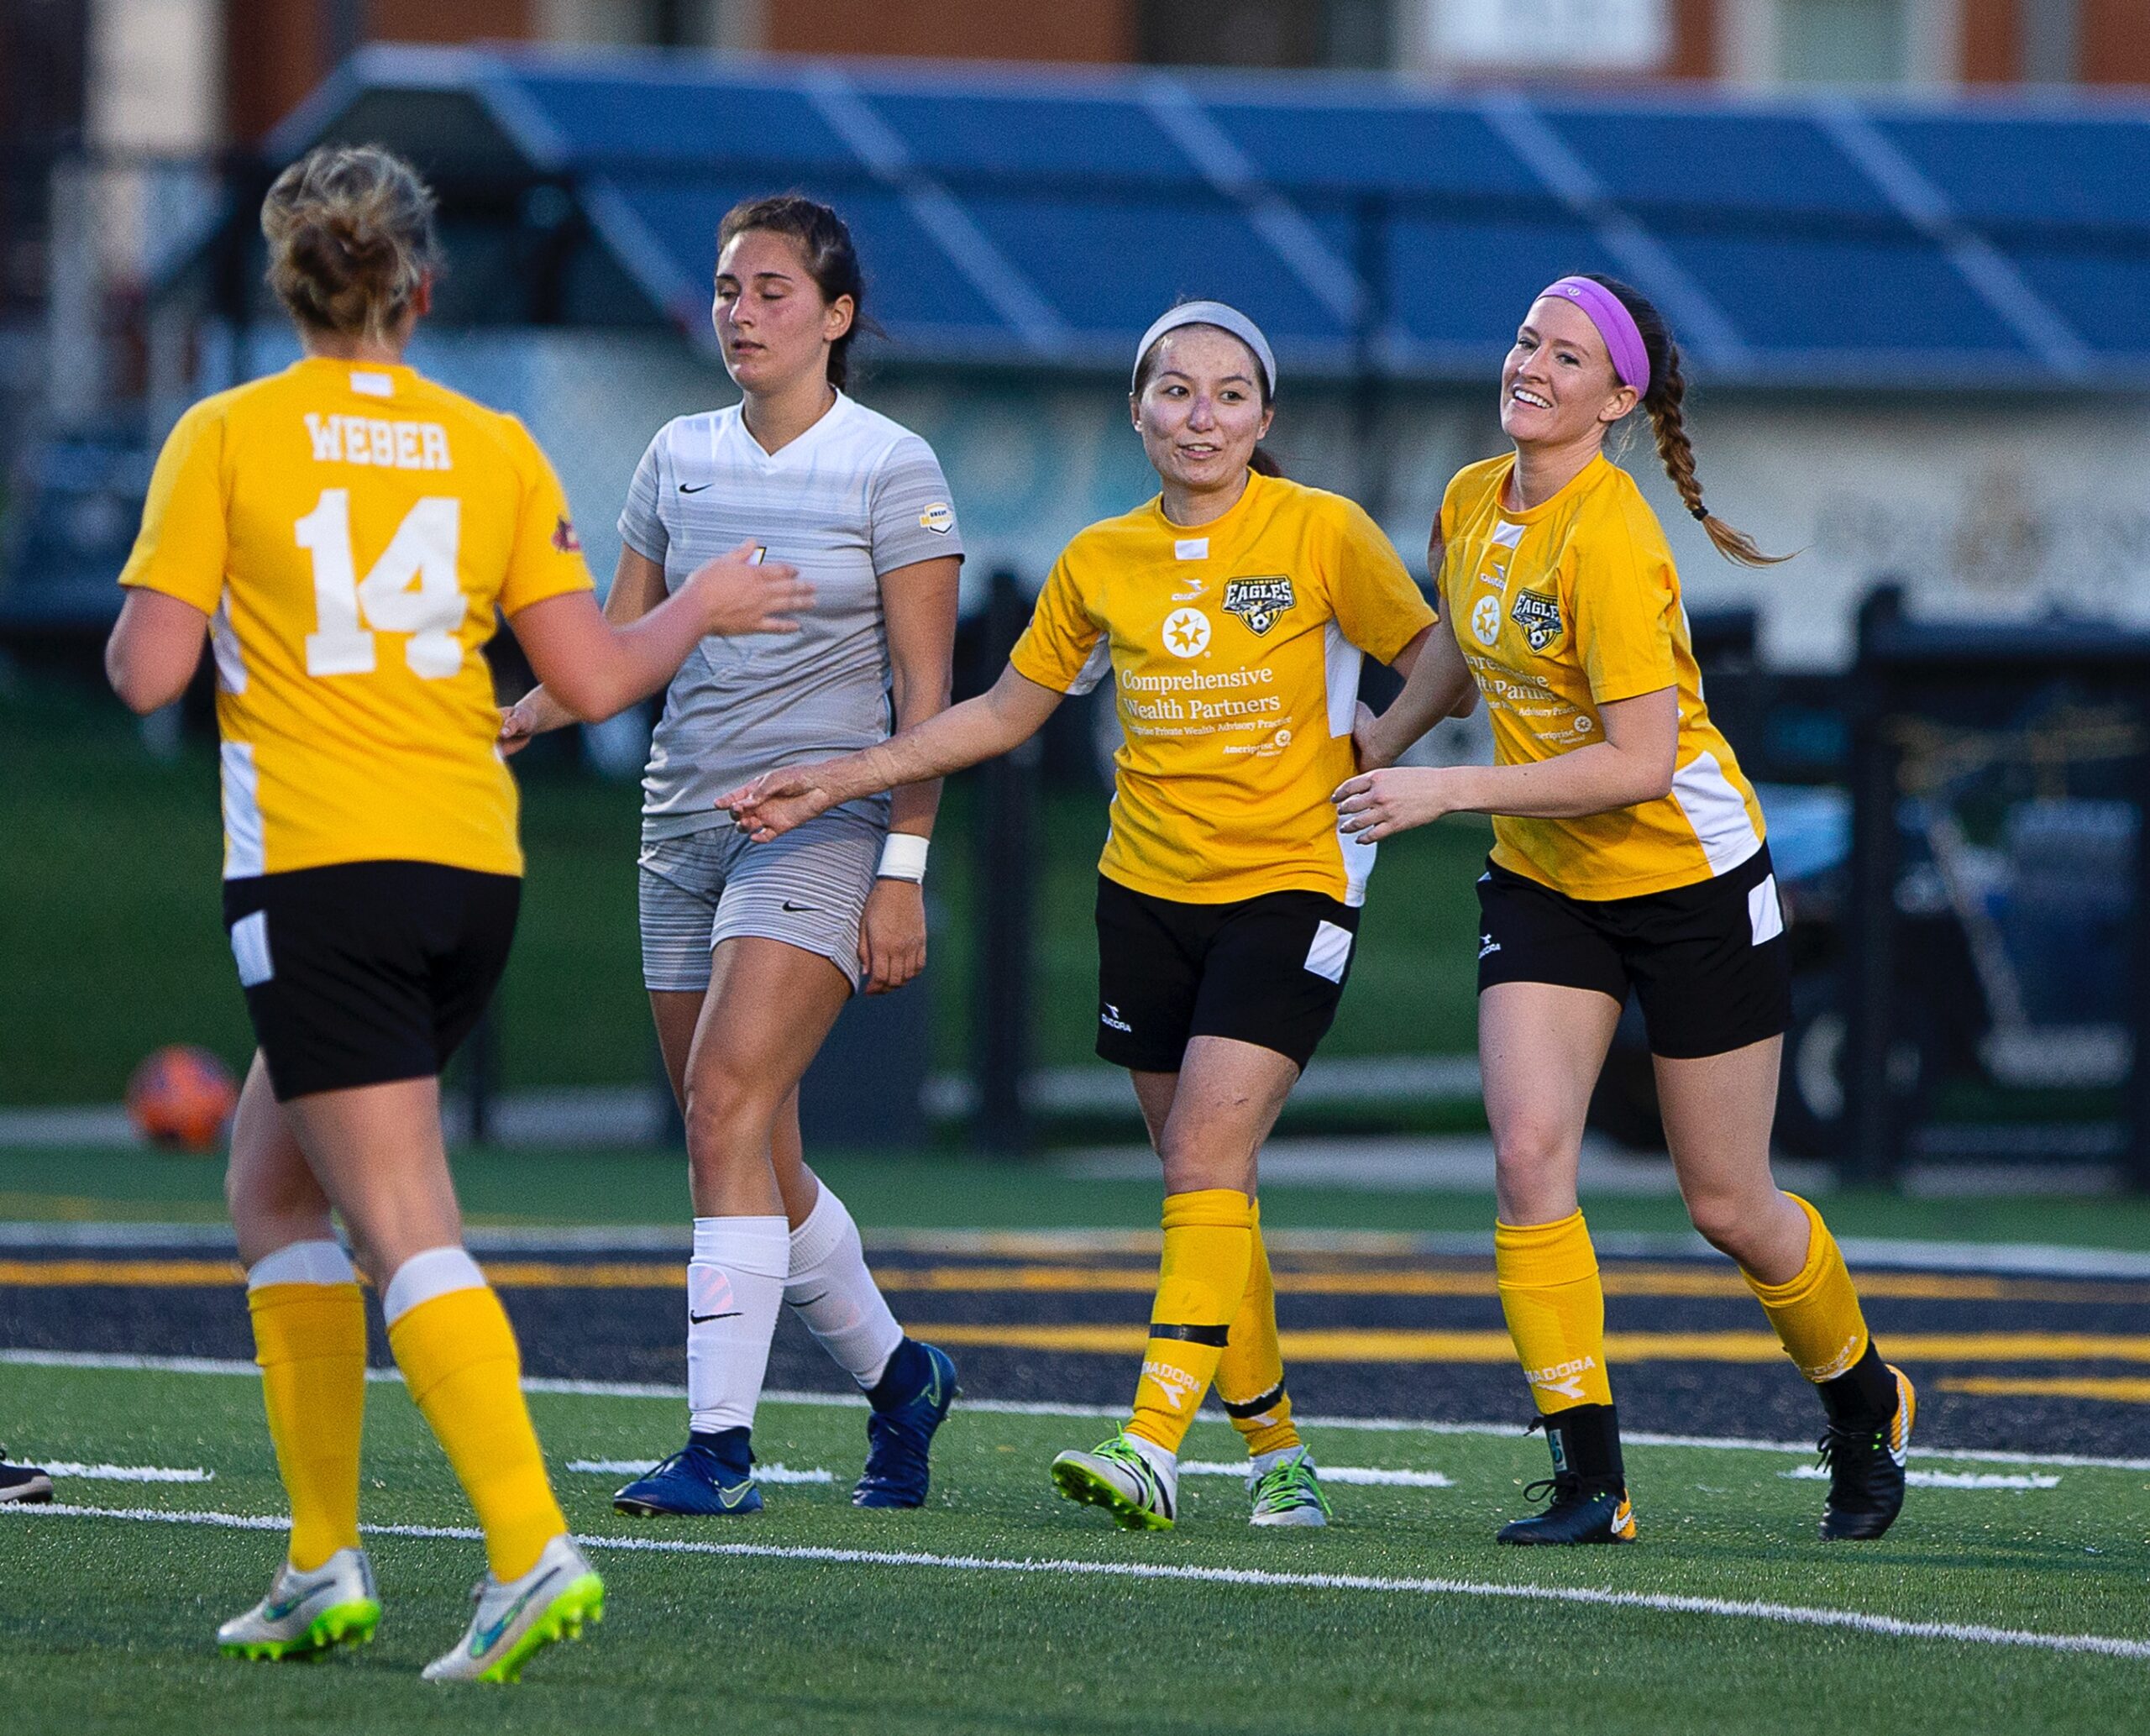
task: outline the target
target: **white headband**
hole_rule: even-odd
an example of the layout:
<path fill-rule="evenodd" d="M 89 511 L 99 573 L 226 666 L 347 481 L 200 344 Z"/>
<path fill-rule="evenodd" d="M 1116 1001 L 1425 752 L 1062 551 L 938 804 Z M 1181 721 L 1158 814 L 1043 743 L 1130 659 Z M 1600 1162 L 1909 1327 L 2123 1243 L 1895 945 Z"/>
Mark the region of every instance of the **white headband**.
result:
<path fill-rule="evenodd" d="M 1226 304 L 1214 301 L 1194 301 L 1175 306 L 1153 323 L 1140 340 L 1131 384 L 1139 380 L 1142 362 L 1155 344 L 1170 332 L 1191 325 L 1206 325 L 1220 328 L 1243 341 L 1257 358 L 1265 375 L 1268 396 L 1273 399 L 1277 390 L 1277 368 L 1273 353 L 1263 333 L 1248 317 Z"/>

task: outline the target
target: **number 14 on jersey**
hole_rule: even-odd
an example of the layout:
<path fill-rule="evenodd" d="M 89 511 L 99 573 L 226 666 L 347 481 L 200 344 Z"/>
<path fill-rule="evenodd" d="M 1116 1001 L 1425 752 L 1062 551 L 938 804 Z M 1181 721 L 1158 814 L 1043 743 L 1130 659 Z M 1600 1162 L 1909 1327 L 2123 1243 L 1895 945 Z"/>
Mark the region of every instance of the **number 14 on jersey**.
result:
<path fill-rule="evenodd" d="M 296 543 L 311 553 L 317 606 L 317 629 L 305 638 L 307 669 L 315 678 L 372 673 L 376 667 L 375 632 L 407 634 L 405 658 L 412 673 L 427 680 L 450 678 L 461 668 L 464 652 L 457 636 L 467 614 L 467 601 L 459 585 L 459 500 L 451 497 L 422 497 L 413 504 L 364 579 L 357 578 L 349 524 L 349 490 L 325 488 L 313 510 L 295 522 Z"/>

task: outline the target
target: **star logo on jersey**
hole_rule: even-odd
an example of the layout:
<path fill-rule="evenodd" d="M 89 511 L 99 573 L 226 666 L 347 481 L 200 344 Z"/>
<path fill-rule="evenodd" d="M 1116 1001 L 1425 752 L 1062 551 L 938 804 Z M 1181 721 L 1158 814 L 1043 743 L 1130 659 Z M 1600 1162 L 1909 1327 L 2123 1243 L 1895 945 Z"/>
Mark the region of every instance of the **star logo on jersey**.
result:
<path fill-rule="evenodd" d="M 1239 617 L 1258 636 L 1266 634 L 1282 614 L 1293 607 L 1296 600 L 1292 580 L 1285 575 L 1230 579 L 1225 586 L 1222 605 L 1225 611 Z"/>
<path fill-rule="evenodd" d="M 1181 658 L 1190 659 L 1203 653 L 1209 646 L 1212 632 L 1210 622 L 1205 614 L 1198 609 L 1188 607 L 1174 610 L 1166 619 L 1162 628 L 1165 648 Z"/>
<path fill-rule="evenodd" d="M 1499 601 L 1497 596 L 1487 595 L 1478 597 L 1471 612 L 1472 633 L 1481 645 L 1490 648 L 1495 645 L 1499 637 L 1501 624 Z"/>
<path fill-rule="evenodd" d="M 1555 595 L 1524 590 L 1518 592 L 1509 610 L 1510 616 L 1524 631 L 1531 651 L 1540 653 L 1560 637 L 1564 628 L 1559 598 Z"/>
<path fill-rule="evenodd" d="M 553 548 L 563 553 L 580 552 L 583 547 L 570 518 L 564 514 L 557 517 L 555 528 L 550 538 Z"/>

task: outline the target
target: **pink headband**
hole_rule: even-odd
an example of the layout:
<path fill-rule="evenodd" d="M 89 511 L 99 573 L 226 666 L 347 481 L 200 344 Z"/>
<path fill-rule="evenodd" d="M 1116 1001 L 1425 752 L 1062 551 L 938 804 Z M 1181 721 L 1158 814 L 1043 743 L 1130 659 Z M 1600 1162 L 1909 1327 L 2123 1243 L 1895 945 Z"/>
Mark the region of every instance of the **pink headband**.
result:
<path fill-rule="evenodd" d="M 1606 343 L 1617 379 L 1646 396 L 1651 377 L 1646 345 L 1634 318 L 1618 296 L 1594 280 L 1581 276 L 1566 276 L 1547 287 L 1539 297 L 1559 296 L 1571 301 L 1592 320 Z"/>

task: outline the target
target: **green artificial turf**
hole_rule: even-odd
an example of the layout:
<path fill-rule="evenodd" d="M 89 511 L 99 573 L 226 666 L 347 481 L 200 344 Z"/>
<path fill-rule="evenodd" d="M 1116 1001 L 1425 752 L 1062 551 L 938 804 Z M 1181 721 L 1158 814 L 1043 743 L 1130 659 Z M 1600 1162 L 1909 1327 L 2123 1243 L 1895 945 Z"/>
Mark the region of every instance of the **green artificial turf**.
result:
<path fill-rule="evenodd" d="M 1091 1180 L 1064 1173 L 1050 1157 L 998 1161 L 940 1151 L 899 1154 L 813 1151 L 809 1157 L 842 1196 L 867 1232 L 930 1228 L 1000 1229 L 1156 1228 L 1162 1187 L 1150 1179 Z M 460 1151 L 454 1159 L 459 1193 L 472 1223 L 684 1225 L 690 1217 L 684 1153 L 550 1149 Z M 138 1147 L 0 1151 L 0 1219 L 222 1221 L 222 1164 Z M 1985 1242 L 2028 1242 L 2124 1250 L 2150 1249 L 2150 1198 L 2034 1195 L 1928 1199 L 1854 1190 L 1825 1195 L 1829 1221 L 1838 1235 Z M 1263 1193 L 1264 1227 L 1416 1232 L 1488 1230 L 1495 1216 L 1492 1194 L 1464 1191 L 1391 1192 L 1276 1185 Z M 1689 1226 L 1675 1198 L 1607 1194 L 1588 1201 L 1593 1230 L 1682 1232 Z"/>
<path fill-rule="evenodd" d="M 137 1062 L 166 1042 L 199 1043 L 241 1066 L 252 1045 L 219 915 L 220 838 L 215 756 L 210 742 L 191 737 L 170 762 L 154 760 L 118 704 L 80 685 L 46 678 L 0 689 L 0 791 L 5 792 L 7 841 L 0 851 L 0 929 L 15 992 L 0 999 L 0 1104 L 115 1102 Z M 515 950 L 496 1004 L 506 1089 L 647 1082 L 654 1078 L 653 1041 L 639 972 L 634 860 L 639 789 L 579 772 L 565 740 L 519 758 L 527 874 Z M 1484 821 L 1461 817 L 1384 846 L 1350 984 L 1324 1055 L 1468 1052 L 1474 1041 L 1475 878 L 1488 839 Z M 1046 791 L 1035 908 L 1035 1061 L 1042 1067 L 1090 1062 L 1095 1031 L 1094 868 L 1107 819 L 1103 791 L 1057 785 Z M 961 777 L 949 786 L 929 885 L 933 1065 L 968 1070 L 972 985 L 972 789 Z"/>
<path fill-rule="evenodd" d="M 1854 1631 L 1754 1618 L 1484 1596 L 1469 1588 L 1572 1587 L 1719 1599 L 2058 1634 L 2150 1639 L 2150 1497 L 2142 1473 L 2068 1467 L 2049 1490 L 1916 1490 L 1898 1529 L 1879 1545 L 1824 1546 L 1812 1537 L 1821 1487 L 1780 1475 L 1800 1461 L 1781 1453 L 1639 1447 L 1628 1458 L 1644 1541 L 1624 1550 L 1508 1551 L 1490 1541 L 1543 1456 L 1534 1442 L 1422 1432 L 1309 1431 L 1325 1463 L 1441 1471 L 1450 1488 L 1332 1486 L 1338 1522 L 1324 1532 L 1250 1532 L 1235 1481 L 1188 1477 L 1177 1531 L 1132 1537 L 1052 1494 L 1044 1469 L 1055 1450 L 1089 1444 L 1106 1425 L 1090 1419 L 956 1411 L 938 1442 L 931 1503 L 918 1513 L 860 1513 L 845 1498 L 863 1452 L 860 1408 L 768 1403 L 756 1432 L 762 1460 L 832 1472 L 831 1484 L 770 1487 L 768 1513 L 753 1521 L 627 1522 L 608 1509 L 611 1477 L 566 1472 L 570 1458 L 651 1458 L 677 1443 L 677 1402 L 539 1393 L 531 1402 L 573 1525 L 584 1535 L 745 1544 L 761 1556 L 590 1550 L 609 1584 L 608 1617 L 585 1642 L 543 1655 L 514 1691 L 428 1687 L 416 1671 L 460 1631 L 481 1553 L 470 1540 L 378 1537 L 372 1543 L 388 1613 L 375 1645 L 311 1665 L 239 1665 L 213 1653 L 213 1625 L 260 1596 L 279 1552 L 275 1534 L 111 1518 L 0 1514 L 0 1691 L 11 1733 L 196 1730 L 870 1732 L 1539 1732 L 1550 1726 L 1619 1733 L 2106 1732 L 2128 1727 L 2140 1705 L 2144 1660 Z M 63 1500 L 103 1508 L 270 1515 L 281 1509 L 254 1382 L 233 1377 L 0 1366 L 0 1412 L 14 1441 L 49 1458 L 210 1469 L 206 1485 L 60 1482 Z M 460 1526 L 468 1513 L 401 1388 L 375 1387 L 366 1435 L 365 1515 L 373 1523 Z M 1146 1565 L 1461 1582 L 1429 1589 L 1332 1588 L 1079 1576 L 1057 1563 Z M 780 1554 L 816 1548 L 1031 1565 L 1021 1573 L 910 1560 L 852 1561 Z M 1235 1459 L 1232 1433 L 1204 1422 L 1189 1440 L 1190 1457 Z"/>

